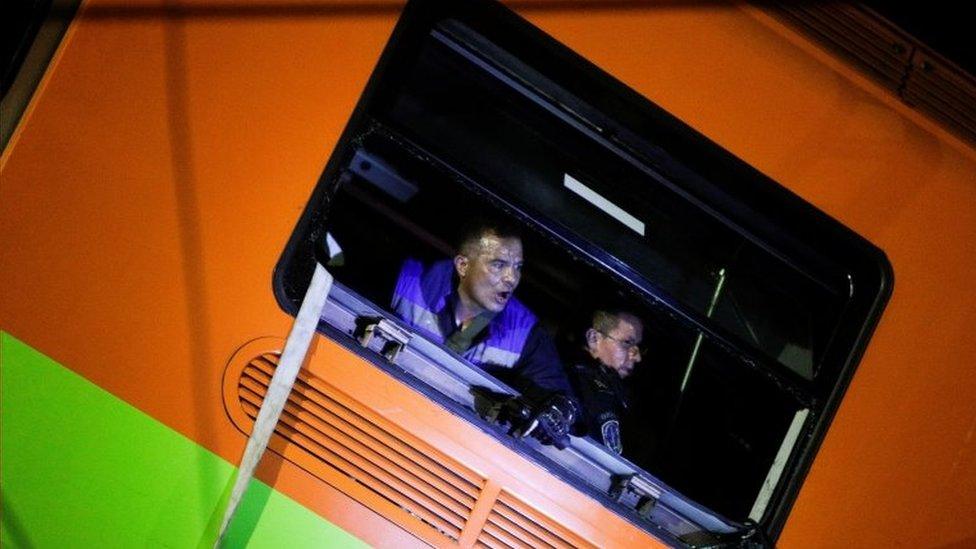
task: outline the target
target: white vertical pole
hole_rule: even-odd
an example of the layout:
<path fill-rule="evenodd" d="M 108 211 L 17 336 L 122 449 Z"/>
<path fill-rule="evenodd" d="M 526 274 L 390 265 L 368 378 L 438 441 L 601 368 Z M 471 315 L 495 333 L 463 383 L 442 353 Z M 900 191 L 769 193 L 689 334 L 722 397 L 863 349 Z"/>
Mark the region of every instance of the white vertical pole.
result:
<path fill-rule="evenodd" d="M 214 547 L 218 547 L 223 539 L 256 468 L 264 452 L 285 405 L 301 366 L 305 359 L 333 282 L 333 276 L 320 264 L 316 263 L 315 271 L 283 350 L 281 358 L 270 383 L 267 393 L 256 418 L 251 435 L 247 443 L 238 472 Z"/>

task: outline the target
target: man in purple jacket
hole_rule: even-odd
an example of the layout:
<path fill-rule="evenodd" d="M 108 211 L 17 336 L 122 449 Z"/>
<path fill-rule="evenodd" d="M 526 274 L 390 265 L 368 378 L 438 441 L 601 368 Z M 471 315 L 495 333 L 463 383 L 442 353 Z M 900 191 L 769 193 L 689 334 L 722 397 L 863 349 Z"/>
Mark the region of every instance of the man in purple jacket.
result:
<path fill-rule="evenodd" d="M 444 345 L 472 363 L 520 391 L 536 411 L 534 417 L 538 422 L 537 439 L 563 447 L 568 441 L 567 430 L 578 414 L 578 407 L 550 335 L 538 322 L 534 314 L 513 295 L 520 281 L 523 262 L 522 242 L 517 229 L 501 221 L 479 220 L 462 232 L 456 257 L 425 265 L 414 259 L 406 260 L 400 273 L 391 304 L 397 315 L 427 337 Z"/>

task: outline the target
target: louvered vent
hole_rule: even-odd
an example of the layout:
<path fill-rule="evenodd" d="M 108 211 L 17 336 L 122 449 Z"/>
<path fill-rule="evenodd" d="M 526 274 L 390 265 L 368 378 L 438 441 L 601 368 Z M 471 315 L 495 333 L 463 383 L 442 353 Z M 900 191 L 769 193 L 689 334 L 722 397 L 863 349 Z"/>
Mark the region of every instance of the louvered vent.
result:
<path fill-rule="evenodd" d="M 419 442 L 411 443 L 396 435 L 385 420 L 365 410 L 355 411 L 356 405 L 318 378 L 302 369 L 276 430 L 270 446 L 292 445 L 301 449 L 308 459 L 299 465 L 328 482 L 328 473 L 336 471 L 353 479 L 362 486 L 449 538 L 458 540 L 486 480 Z M 252 424 L 265 395 L 278 360 L 276 353 L 264 353 L 245 364 L 236 389 L 240 405 Z"/>
<path fill-rule="evenodd" d="M 910 37 L 892 27 L 883 24 L 870 14 L 849 3 L 836 2 L 786 3 L 775 8 L 783 17 L 841 53 L 852 58 L 890 87 L 896 89 L 902 84 L 911 54 Z"/>
<path fill-rule="evenodd" d="M 527 505 L 519 501 L 503 490 L 499 495 L 477 540 L 476 547 L 495 549 L 514 548 L 558 548 L 593 547 L 566 529 Z"/>
<path fill-rule="evenodd" d="M 926 112 L 976 142 L 976 78 L 960 70 L 954 70 L 950 64 L 922 51 L 917 51 L 913 57 L 912 64 L 913 70 L 902 91 L 902 95 L 906 102 Z"/>
<path fill-rule="evenodd" d="M 944 125 L 965 139 L 976 142 L 976 78 L 939 55 L 924 44 L 868 8 L 857 4 L 840 2 L 800 2 L 769 5 L 767 9 L 848 59 L 867 72 L 913 107 Z"/>

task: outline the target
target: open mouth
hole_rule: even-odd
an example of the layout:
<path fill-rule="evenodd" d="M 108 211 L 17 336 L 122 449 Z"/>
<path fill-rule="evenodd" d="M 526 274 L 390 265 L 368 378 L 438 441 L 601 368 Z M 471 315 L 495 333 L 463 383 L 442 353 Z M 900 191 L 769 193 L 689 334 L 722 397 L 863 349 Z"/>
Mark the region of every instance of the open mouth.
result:
<path fill-rule="evenodd" d="M 508 291 L 501 291 L 503 292 L 498 292 L 496 295 L 496 300 L 501 303 L 507 302 L 507 301 L 510 297 L 512 292 Z"/>

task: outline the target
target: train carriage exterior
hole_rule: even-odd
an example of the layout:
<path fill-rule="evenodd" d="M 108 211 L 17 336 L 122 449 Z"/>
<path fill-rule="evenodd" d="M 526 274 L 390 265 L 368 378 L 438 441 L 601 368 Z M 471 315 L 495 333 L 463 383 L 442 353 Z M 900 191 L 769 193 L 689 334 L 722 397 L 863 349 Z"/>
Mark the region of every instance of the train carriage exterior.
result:
<path fill-rule="evenodd" d="M 581 281 L 610 280 L 647 307 L 665 340 L 724 342 L 712 351 L 752 372 L 769 372 L 783 405 L 749 408 L 788 419 L 753 422 L 776 436 L 709 429 L 708 414 L 673 425 L 686 452 L 661 460 L 617 462 L 583 440 L 572 448 L 603 467 L 631 467 L 661 491 L 628 499 L 582 479 L 557 451 L 506 438 L 419 377 L 358 343 L 325 317 L 295 396 L 226 541 L 231 546 L 415 546 L 631 546 L 765 542 L 746 533 L 749 518 L 781 547 L 880 545 L 966 547 L 976 543 L 976 379 L 966 359 L 976 348 L 971 278 L 976 227 L 976 155 L 972 144 L 902 102 L 762 8 L 735 5 L 525 2 L 510 6 L 569 50 L 513 22 L 546 46 L 534 51 L 490 22 L 516 20 L 489 3 L 416 2 L 394 31 L 401 3 L 88 3 L 80 5 L 3 152 L 0 185 L 0 323 L 2 334 L 2 536 L 3 546 L 192 546 L 212 544 L 250 426 L 291 324 L 318 230 L 333 229 L 355 262 L 371 242 L 386 253 L 401 242 L 380 231 L 398 206 L 355 197 L 410 185 L 469 175 L 465 192 L 526 225 L 540 264 L 577 267 Z M 845 339 L 845 356 L 808 361 L 762 343 L 715 306 L 697 305 L 661 270 L 642 270 L 640 254 L 599 245 L 600 226 L 582 239 L 570 220 L 490 181 L 496 167 L 461 158 L 466 133 L 440 144 L 423 134 L 462 108 L 431 93 L 459 74 L 421 59 L 445 60 L 421 35 L 475 59 L 506 84 L 497 104 L 517 104 L 507 90 L 533 88 L 552 113 L 576 112 L 579 129 L 638 154 L 648 135 L 665 136 L 654 165 L 663 174 L 685 173 L 666 162 L 678 159 L 700 174 L 728 173 L 721 201 L 702 191 L 688 215 L 714 210 L 792 268 L 814 281 L 859 296 L 837 318 L 858 320 L 810 349 L 811 356 Z M 384 281 L 364 261 L 336 269 L 341 306 L 382 315 L 383 304 L 370 293 Z M 654 116 L 617 115 L 601 126 L 585 108 L 614 113 L 616 95 L 586 94 L 604 84 Z M 728 450 L 741 447 L 771 462 L 781 447 L 800 449 L 738 482 L 728 478 L 749 468 Z M 816 324 L 833 313 L 810 289 L 803 306 Z M 577 184 L 601 190 L 584 154 L 578 154 Z M 555 292 L 534 302 L 555 317 L 563 300 Z M 512 133 L 485 158 L 502 158 L 520 139 Z M 682 404 L 708 410 L 721 391 Z M 648 372 L 669 372 L 662 357 L 640 365 Z M 690 140 L 685 156 L 667 148 L 681 137 Z M 619 204 L 638 212 L 644 195 Z M 753 218 L 731 211 L 765 206 Z M 423 235 L 452 227 L 446 217 Z M 482 128 L 468 112 L 464 128 Z M 396 235 L 417 223 L 395 222 Z"/>

